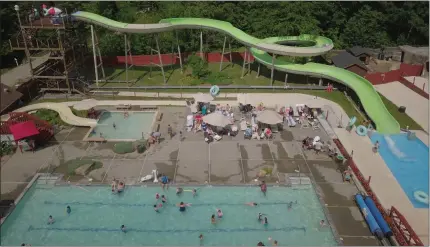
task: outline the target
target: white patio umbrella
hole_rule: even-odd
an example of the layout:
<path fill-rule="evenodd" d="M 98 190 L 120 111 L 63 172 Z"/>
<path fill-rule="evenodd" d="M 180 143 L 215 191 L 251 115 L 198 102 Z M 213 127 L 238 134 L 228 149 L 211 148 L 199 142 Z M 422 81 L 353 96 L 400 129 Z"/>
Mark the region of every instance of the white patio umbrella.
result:
<path fill-rule="evenodd" d="M 206 103 L 214 100 L 214 99 L 210 94 L 198 93 L 194 95 L 193 94 L 193 98 L 194 98 L 196 102 L 201 102 Z"/>
<path fill-rule="evenodd" d="M 257 114 L 256 120 L 263 123 L 271 125 L 273 125 L 284 122 L 283 121 L 283 117 L 276 112 L 272 110 L 265 110 Z"/>
<path fill-rule="evenodd" d="M 230 124 L 231 124 L 231 122 L 229 118 L 218 112 L 214 112 L 203 117 L 203 121 L 208 124 L 214 126 L 220 127 L 224 127 Z"/>
<path fill-rule="evenodd" d="M 97 106 L 97 100 L 93 99 L 87 99 L 79 102 L 72 106 L 76 110 L 88 110 L 96 106 Z"/>

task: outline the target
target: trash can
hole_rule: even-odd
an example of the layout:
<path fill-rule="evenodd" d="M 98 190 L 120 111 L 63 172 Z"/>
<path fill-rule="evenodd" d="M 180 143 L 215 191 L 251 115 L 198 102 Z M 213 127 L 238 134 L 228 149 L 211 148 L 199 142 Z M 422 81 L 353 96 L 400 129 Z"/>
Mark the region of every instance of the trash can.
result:
<path fill-rule="evenodd" d="M 406 109 L 406 107 L 404 106 L 400 106 L 398 109 L 399 112 L 404 113 L 405 113 Z"/>

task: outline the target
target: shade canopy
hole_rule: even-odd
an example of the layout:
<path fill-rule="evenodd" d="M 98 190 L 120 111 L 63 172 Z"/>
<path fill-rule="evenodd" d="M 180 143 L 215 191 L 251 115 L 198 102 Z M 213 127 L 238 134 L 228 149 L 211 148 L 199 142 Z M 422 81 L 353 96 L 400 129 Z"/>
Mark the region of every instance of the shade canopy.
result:
<path fill-rule="evenodd" d="M 194 98 L 196 102 L 201 102 L 206 103 L 214 100 L 214 99 L 210 94 L 198 93 L 193 96 L 193 98 Z"/>
<path fill-rule="evenodd" d="M 262 123 L 273 125 L 284 122 L 283 121 L 283 117 L 276 112 L 272 110 L 265 110 L 257 114 L 257 116 L 256 120 Z"/>
<path fill-rule="evenodd" d="M 230 124 L 231 124 L 231 122 L 229 118 L 218 112 L 214 112 L 203 117 L 203 121 L 208 124 L 214 126 L 220 127 L 224 127 Z"/>
<path fill-rule="evenodd" d="M 24 122 L 18 123 L 9 127 L 11 132 L 14 137 L 15 142 L 16 141 L 32 136 L 39 134 L 39 132 L 33 121 L 28 121 Z"/>

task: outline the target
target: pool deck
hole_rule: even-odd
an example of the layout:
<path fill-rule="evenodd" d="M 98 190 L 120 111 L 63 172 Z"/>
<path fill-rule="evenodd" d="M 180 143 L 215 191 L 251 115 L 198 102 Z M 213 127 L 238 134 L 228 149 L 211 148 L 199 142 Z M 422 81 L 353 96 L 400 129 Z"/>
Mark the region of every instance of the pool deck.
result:
<path fill-rule="evenodd" d="M 419 95 L 404 85 L 399 82 L 393 82 L 385 84 L 374 85 L 378 92 L 385 96 L 389 100 L 393 102 L 398 107 L 402 106 L 406 106 L 406 113 L 412 118 L 427 132 L 429 132 L 429 100 Z M 401 128 L 406 128 L 406 126 L 401 126 Z"/>
<path fill-rule="evenodd" d="M 150 173 L 156 169 L 172 178 L 173 182 L 177 184 L 203 184 L 207 182 L 214 185 L 235 185 L 254 184 L 254 179 L 262 167 L 272 167 L 274 176 L 267 177 L 266 181 L 270 183 L 285 183 L 285 173 L 294 173 L 298 168 L 302 174 L 311 177 L 316 187 L 317 193 L 324 202 L 326 210 L 345 245 L 360 246 L 371 246 L 378 245 L 378 241 L 372 236 L 359 210 L 353 201 L 353 197 L 358 191 L 355 185 L 343 182 L 337 164 L 324 154 L 317 155 L 312 151 L 302 150 L 300 141 L 305 137 L 319 135 L 323 141 L 330 139 L 323 130 L 302 129 L 298 126 L 276 134 L 274 140 L 268 141 L 244 140 L 242 132 L 237 137 L 225 137 L 219 142 L 208 144 L 204 143 L 202 133 L 184 132 L 182 141 L 177 134 L 172 139 L 166 138 L 143 154 L 135 152 L 126 154 L 117 154 L 112 151 L 113 143 L 87 143 L 82 141 L 89 128 L 83 127 L 66 128 L 55 135 L 47 147 L 38 150 L 34 153 L 28 152 L 23 153 L 17 152 L 2 164 L 1 171 L 2 197 L 9 198 L 20 192 L 18 186 L 25 187 L 35 173 L 52 171 L 53 167 L 59 167 L 69 160 L 95 159 L 103 164 L 102 168 L 93 171 L 88 175 L 94 178 L 93 183 L 102 183 L 108 185 L 113 178 L 123 179 L 128 185 L 141 185 L 140 178 Z M 167 136 L 167 124 L 171 124 L 175 132 L 183 130 L 189 110 L 185 107 L 159 107 L 164 117 L 159 123 L 162 137 Z M 88 179 L 81 179 L 76 182 L 82 185 L 89 184 Z"/>
<path fill-rule="evenodd" d="M 353 158 L 357 166 L 365 178 L 371 177 L 370 186 L 377 196 L 383 206 L 388 209 L 394 206 L 404 215 L 408 222 L 420 238 L 424 245 L 429 245 L 429 209 L 423 209 L 415 208 L 383 160 L 379 153 L 373 153 L 371 140 L 367 136 L 363 137 L 357 135 L 353 132 L 349 133 L 344 129 L 336 128 L 335 132 L 342 144 L 349 153 L 353 152 Z"/>

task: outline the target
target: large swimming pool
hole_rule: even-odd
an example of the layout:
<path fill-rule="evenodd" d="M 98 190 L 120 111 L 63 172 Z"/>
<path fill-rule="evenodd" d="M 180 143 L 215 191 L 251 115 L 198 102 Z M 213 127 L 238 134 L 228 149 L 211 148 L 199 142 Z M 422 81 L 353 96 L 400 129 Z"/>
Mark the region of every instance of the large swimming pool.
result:
<path fill-rule="evenodd" d="M 380 141 L 380 148 L 379 152 L 382 157 L 389 168 L 415 208 L 428 208 L 428 204 L 425 204 L 416 200 L 413 193 L 420 190 L 428 195 L 429 191 L 429 148 L 422 141 L 417 138 L 413 140 L 408 140 L 406 133 L 386 136 L 375 132 L 371 137 L 372 142 Z"/>
<path fill-rule="evenodd" d="M 91 130 L 88 136 L 89 138 L 94 137 L 100 137 L 101 133 L 101 136 L 108 140 L 136 140 L 140 139 L 150 133 L 154 120 L 155 112 L 141 112 L 129 111 L 127 116 L 124 116 L 124 112 L 106 111 L 103 112 L 98 121 L 96 126 Z"/>
<path fill-rule="evenodd" d="M 260 241 L 270 246 L 267 238 L 271 237 L 279 242 L 281 246 L 291 245 L 304 246 L 330 246 L 337 245 L 331 227 L 319 228 L 319 221 L 326 218 L 312 187 L 291 188 L 270 186 L 266 198 L 260 193 L 258 187 L 241 186 L 233 187 L 198 187 L 198 197 L 193 197 L 191 192 L 186 191 L 180 197 L 176 196 L 174 186 L 164 193 L 159 186 L 139 187 L 129 187 L 120 195 L 112 194 L 108 186 L 94 186 L 81 188 L 74 186 L 54 186 L 50 188 L 33 185 L 1 227 L 1 245 L 18 245 L 25 243 L 35 246 L 82 246 L 86 245 L 97 246 L 107 245 L 126 246 L 177 246 L 181 245 L 188 246 L 206 245 L 211 246 L 254 246 Z M 167 196 L 168 202 L 162 209 L 160 213 L 156 213 L 153 208 L 156 192 Z M 216 224 L 211 224 L 210 218 L 217 208 L 221 208 L 225 216 Z M 256 219 L 259 212 L 267 215 L 269 223 L 266 227 Z M 192 204 L 183 214 L 175 205 L 181 201 Z M 47 219 L 50 214 L 56 219 L 54 225 L 47 225 Z M 128 228 L 126 233 L 119 231 L 122 223 Z M 259 206 L 253 207 L 244 204 L 248 202 L 256 202 Z M 72 211 L 70 215 L 66 214 L 66 205 L 71 206 Z M 290 211 L 287 203 L 296 201 Z M 201 233 L 204 237 L 202 241 L 198 238 Z"/>

